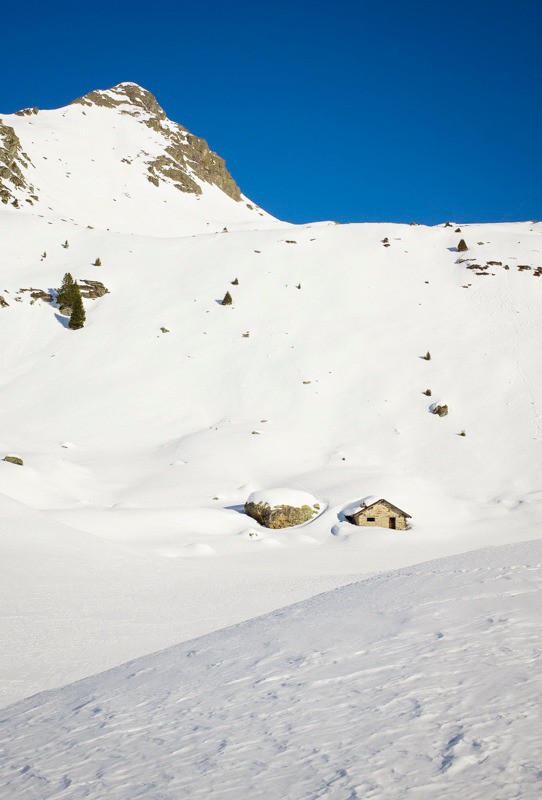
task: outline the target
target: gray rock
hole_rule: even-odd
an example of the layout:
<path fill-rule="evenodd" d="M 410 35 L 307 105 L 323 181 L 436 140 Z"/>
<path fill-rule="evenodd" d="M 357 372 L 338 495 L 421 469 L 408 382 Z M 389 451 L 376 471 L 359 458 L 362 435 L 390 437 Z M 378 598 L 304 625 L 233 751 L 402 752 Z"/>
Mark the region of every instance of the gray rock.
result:
<path fill-rule="evenodd" d="M 23 460 L 20 457 L 12 455 L 6 455 L 3 460 L 10 463 L 23 466 L 24 464 Z"/>
<path fill-rule="evenodd" d="M 81 296 L 88 299 L 95 299 L 103 296 L 110 292 L 100 281 L 83 279 L 78 282 L 80 286 Z"/>

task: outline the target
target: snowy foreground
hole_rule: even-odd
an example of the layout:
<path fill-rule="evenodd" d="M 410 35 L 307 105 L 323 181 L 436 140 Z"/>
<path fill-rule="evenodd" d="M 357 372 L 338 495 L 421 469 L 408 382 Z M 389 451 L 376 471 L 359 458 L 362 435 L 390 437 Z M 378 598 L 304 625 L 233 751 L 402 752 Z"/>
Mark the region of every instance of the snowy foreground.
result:
<path fill-rule="evenodd" d="M 11 800 L 46 800 L 50 798 L 132 800 L 283 798 L 308 799 L 400 798 L 482 800 L 539 800 L 542 793 L 540 708 L 542 681 L 540 625 L 542 543 L 534 542 L 478 551 L 376 576 L 244 623 L 140 659 L 56 691 L 47 692 L 5 709 L 1 729 L 0 795 Z"/>

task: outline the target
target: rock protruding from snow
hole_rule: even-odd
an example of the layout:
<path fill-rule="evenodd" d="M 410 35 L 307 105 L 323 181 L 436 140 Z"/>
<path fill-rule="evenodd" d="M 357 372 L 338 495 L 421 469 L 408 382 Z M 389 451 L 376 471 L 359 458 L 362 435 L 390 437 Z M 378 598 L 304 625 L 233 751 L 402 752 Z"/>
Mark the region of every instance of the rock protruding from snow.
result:
<path fill-rule="evenodd" d="M 109 291 L 102 282 L 86 279 L 79 279 L 81 296 L 88 299 L 95 299 L 103 296 L 109 293 Z"/>
<path fill-rule="evenodd" d="M 321 505 L 313 495 L 303 491 L 287 489 L 274 489 L 251 493 L 244 506 L 246 513 L 265 527 L 273 529 L 280 529 L 295 526 L 309 521 L 321 511 Z"/>
<path fill-rule="evenodd" d="M 15 191 L 21 189 L 30 204 L 38 197 L 31 197 L 34 187 L 27 182 L 24 172 L 29 166 L 30 158 L 23 152 L 21 143 L 13 127 L 4 124 L 0 118 L 0 201 L 5 204 L 11 202 L 17 207 L 19 203 L 19 198 Z"/>

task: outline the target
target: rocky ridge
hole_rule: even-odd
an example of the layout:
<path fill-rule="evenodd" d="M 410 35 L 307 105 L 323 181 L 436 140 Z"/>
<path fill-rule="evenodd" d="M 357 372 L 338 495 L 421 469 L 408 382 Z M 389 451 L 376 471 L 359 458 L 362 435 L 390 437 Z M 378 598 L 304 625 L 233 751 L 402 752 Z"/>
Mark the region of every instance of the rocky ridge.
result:
<path fill-rule="evenodd" d="M 104 126 L 114 130 L 118 119 L 117 115 L 129 116 L 159 136 L 153 152 L 148 152 L 144 143 L 142 148 L 124 152 L 119 160 L 125 164 L 138 166 L 151 184 L 158 187 L 162 184 L 172 186 L 181 192 L 199 196 L 203 194 L 206 184 L 219 188 L 229 198 L 239 203 L 242 199 L 241 191 L 226 167 L 225 160 L 211 150 L 206 140 L 192 134 L 181 125 L 170 120 L 152 93 L 134 83 L 122 83 L 106 90 L 94 90 L 74 100 L 68 107 L 56 110 L 64 117 L 71 107 L 81 106 L 88 115 L 87 109 L 109 109 L 114 112 Z M 44 155 L 39 148 L 34 152 L 35 122 L 49 124 L 47 117 L 51 112 L 32 107 L 15 112 L 13 117 L 26 118 L 28 122 L 22 128 L 16 123 L 13 127 L 0 117 L 0 200 L 5 204 L 11 203 L 15 208 L 21 208 L 23 203 L 34 205 L 44 193 L 35 189 L 34 183 L 39 177 L 33 178 L 30 171 L 44 160 L 64 162 L 63 156 Z M 73 164 L 65 170 L 58 169 L 59 180 L 72 177 Z M 89 136 L 95 136 L 95 130 L 90 125 Z M 56 140 L 56 132 L 49 137 Z M 33 162 L 28 152 L 35 158 Z M 47 184 L 51 175 L 49 170 Z"/>

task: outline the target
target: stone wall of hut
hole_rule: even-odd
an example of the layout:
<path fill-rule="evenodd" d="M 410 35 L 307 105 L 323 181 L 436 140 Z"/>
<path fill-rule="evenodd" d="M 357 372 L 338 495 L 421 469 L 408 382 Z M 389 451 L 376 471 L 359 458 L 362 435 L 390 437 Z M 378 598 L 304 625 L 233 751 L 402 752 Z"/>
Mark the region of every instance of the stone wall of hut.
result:
<path fill-rule="evenodd" d="M 384 503 L 378 503 L 368 509 L 360 511 L 352 518 L 352 522 L 359 526 L 373 526 L 389 528 L 389 521 L 390 517 L 395 518 L 396 530 L 406 530 L 408 527 L 408 519 L 398 514 L 394 510 L 389 508 Z M 373 522 L 367 520 L 375 518 Z"/>

